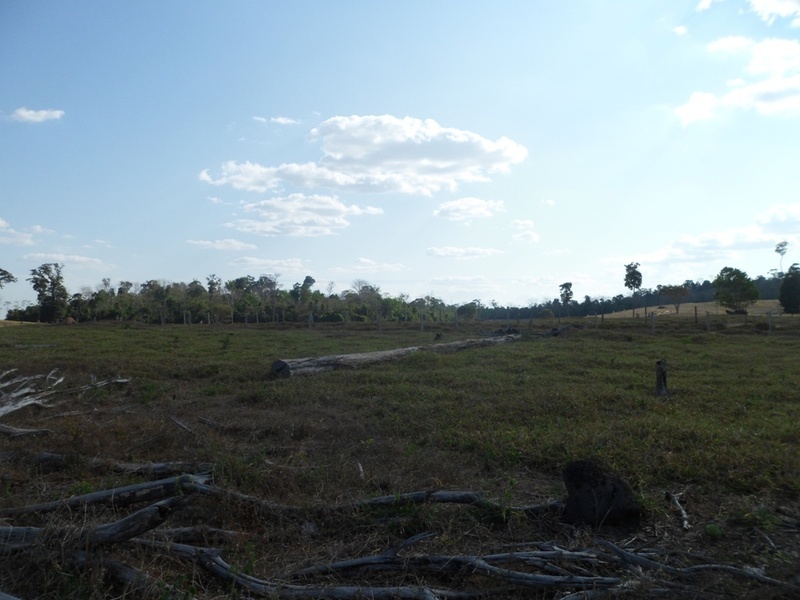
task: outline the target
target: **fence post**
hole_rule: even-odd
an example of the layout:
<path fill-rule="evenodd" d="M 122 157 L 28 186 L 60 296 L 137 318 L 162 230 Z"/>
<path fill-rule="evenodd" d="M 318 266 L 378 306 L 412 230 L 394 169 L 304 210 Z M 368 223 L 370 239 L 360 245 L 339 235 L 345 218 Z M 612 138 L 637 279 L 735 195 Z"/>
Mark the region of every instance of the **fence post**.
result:
<path fill-rule="evenodd" d="M 664 396 L 668 395 L 667 386 L 667 381 L 666 360 L 662 359 L 656 362 L 656 396 Z"/>

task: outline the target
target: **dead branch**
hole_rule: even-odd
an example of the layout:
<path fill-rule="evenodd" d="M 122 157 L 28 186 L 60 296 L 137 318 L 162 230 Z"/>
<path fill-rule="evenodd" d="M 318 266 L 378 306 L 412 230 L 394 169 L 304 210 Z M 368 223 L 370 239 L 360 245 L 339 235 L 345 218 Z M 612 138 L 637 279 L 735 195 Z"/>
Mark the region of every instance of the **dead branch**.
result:
<path fill-rule="evenodd" d="M 202 485 L 210 479 L 210 475 L 181 475 L 181 476 L 115 488 L 72 497 L 71 498 L 21 507 L 8 508 L 0 510 L 0 517 L 6 517 L 26 514 L 50 512 L 61 509 L 70 509 L 93 504 L 108 504 L 118 507 L 165 498 L 178 493 L 187 493 L 195 490 L 195 486 Z"/>
<path fill-rule="evenodd" d="M 631 565 L 637 565 L 644 568 L 662 572 L 679 577 L 690 577 L 702 572 L 719 571 L 753 579 L 760 582 L 793 590 L 800 592 L 800 586 L 768 577 L 756 569 L 748 568 L 741 568 L 729 565 L 715 564 L 702 564 L 681 568 L 673 567 L 625 550 L 606 540 L 596 539 L 597 543 L 607 548 L 620 557 L 624 563 Z"/>
<path fill-rule="evenodd" d="M 41 435 L 53 433 L 53 431 L 49 429 L 28 429 L 18 428 L 6 425 L 0 424 L 0 434 L 3 434 L 13 438 L 17 437 Z"/>
<path fill-rule="evenodd" d="M 682 523 L 682 527 L 685 531 L 691 528 L 687 514 L 683 507 L 680 503 L 680 498 L 683 494 L 673 494 L 667 491 L 665 494 L 666 499 L 671 502 L 672 505 L 676 507 L 679 512 L 681 519 Z"/>
<path fill-rule="evenodd" d="M 185 497 L 173 497 L 156 503 L 133 513 L 115 522 L 79 529 L 73 526 L 51 528 L 2 526 L 0 530 L 0 556 L 40 546 L 47 548 L 62 548 L 66 545 L 71 545 L 74 549 L 122 542 L 143 534 L 164 522 L 171 511 L 181 503 L 185 501 Z M 41 548 L 35 550 L 40 553 Z"/>
<path fill-rule="evenodd" d="M 42 407 L 46 406 L 44 400 L 55 393 L 55 387 L 65 380 L 63 376 L 59 377 L 56 368 L 46 375 L 23 376 L 9 377 L 18 369 L 10 369 L 0 374 L 0 417 L 4 416 L 28 406 L 34 405 Z"/>

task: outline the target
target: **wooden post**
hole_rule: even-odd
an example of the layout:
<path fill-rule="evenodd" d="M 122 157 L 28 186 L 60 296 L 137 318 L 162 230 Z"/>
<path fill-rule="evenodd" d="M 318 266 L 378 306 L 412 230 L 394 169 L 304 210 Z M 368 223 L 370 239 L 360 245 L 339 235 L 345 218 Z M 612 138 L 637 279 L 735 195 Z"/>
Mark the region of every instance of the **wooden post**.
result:
<path fill-rule="evenodd" d="M 698 325 L 698 308 L 695 304 L 694 309 L 694 317 L 695 325 Z"/>
<path fill-rule="evenodd" d="M 655 327 L 656 317 L 656 313 L 651 311 L 650 315 L 652 320 L 652 333 L 655 334 Z"/>
<path fill-rule="evenodd" d="M 707 311 L 706 314 L 706 326 L 707 332 L 710 332 L 710 312 Z"/>
<path fill-rule="evenodd" d="M 656 362 L 656 396 L 668 396 L 667 385 L 666 359 L 662 359 Z"/>

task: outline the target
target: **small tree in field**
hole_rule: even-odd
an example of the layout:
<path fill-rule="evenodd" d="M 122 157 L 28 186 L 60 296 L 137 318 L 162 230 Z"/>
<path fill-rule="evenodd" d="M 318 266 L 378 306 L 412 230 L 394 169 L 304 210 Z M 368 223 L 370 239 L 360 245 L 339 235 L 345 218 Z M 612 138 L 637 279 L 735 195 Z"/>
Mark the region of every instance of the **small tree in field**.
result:
<path fill-rule="evenodd" d="M 795 262 L 789 269 L 785 275 L 782 282 L 779 294 L 779 301 L 785 313 L 794 314 L 800 313 L 800 266 Z"/>
<path fill-rule="evenodd" d="M 687 287 L 678 285 L 665 285 L 660 288 L 660 292 L 666 297 L 669 302 L 675 306 L 676 310 L 676 314 L 678 314 L 680 306 L 683 301 L 689 294 L 689 290 Z"/>
<path fill-rule="evenodd" d="M 722 306 L 737 312 L 746 312 L 747 307 L 756 302 L 760 295 L 757 287 L 745 272 L 731 267 L 724 267 L 712 283 L 716 291 L 714 296 Z"/>
<path fill-rule="evenodd" d="M 571 301 L 573 297 L 572 286 L 572 282 L 565 282 L 559 286 L 560 290 L 560 298 L 562 305 L 566 308 L 567 316 L 569 316 L 569 306 Z"/>
<path fill-rule="evenodd" d="M 625 265 L 626 271 L 624 286 L 631 290 L 633 296 L 642 287 L 642 273 L 638 270 L 640 265 L 637 261 L 632 263 Z M 635 316 L 635 306 L 632 306 L 632 316 Z"/>
<path fill-rule="evenodd" d="M 787 252 L 788 248 L 788 241 L 783 241 L 779 243 L 775 246 L 775 251 L 780 257 L 780 273 L 783 274 L 782 267 L 782 262 L 783 258 Z"/>

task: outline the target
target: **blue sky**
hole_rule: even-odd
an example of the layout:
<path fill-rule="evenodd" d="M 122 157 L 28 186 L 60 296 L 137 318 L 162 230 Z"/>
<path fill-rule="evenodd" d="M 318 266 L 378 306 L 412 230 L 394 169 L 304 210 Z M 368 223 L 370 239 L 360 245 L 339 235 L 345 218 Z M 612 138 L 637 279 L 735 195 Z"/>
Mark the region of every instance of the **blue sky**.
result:
<path fill-rule="evenodd" d="M 779 267 L 776 243 L 790 242 L 783 268 L 800 260 L 800 0 L 474 1 L 119 2 L 6 0 L 0 4 L 0 266 L 20 279 L 0 290 L 0 305 L 34 301 L 29 271 L 45 262 L 61 262 L 70 294 L 97 287 L 103 279 L 185 281 L 277 273 L 284 289 L 311 274 L 319 290 L 341 292 L 363 279 L 388 294 L 433 295 L 451 304 L 474 300 L 520 306 L 557 297 L 559 284 L 570 280 L 576 298 L 624 294 L 625 263 L 640 262 L 644 287 L 712 278 L 727 265 L 757 276 Z"/>

